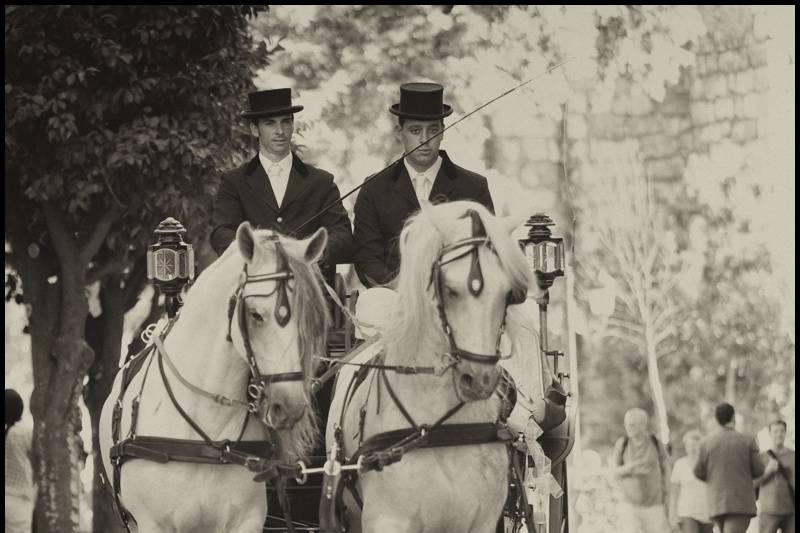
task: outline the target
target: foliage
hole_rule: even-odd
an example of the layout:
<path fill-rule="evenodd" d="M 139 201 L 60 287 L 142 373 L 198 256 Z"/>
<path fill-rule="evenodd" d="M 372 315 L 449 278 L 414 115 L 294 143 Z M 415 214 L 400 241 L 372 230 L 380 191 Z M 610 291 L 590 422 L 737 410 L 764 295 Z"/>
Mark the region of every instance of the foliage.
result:
<path fill-rule="evenodd" d="M 36 517 L 47 531 L 72 531 L 78 526 L 75 514 L 79 443 L 76 437 L 78 399 L 84 391 L 96 438 L 98 416 L 118 363 L 124 316 L 144 282 L 143 253 L 159 220 L 172 215 L 188 226 L 193 241 L 204 241 L 218 172 L 243 160 L 247 137 L 238 115 L 245 93 L 252 89 L 252 70 L 266 63 L 266 46 L 254 47 L 246 29 L 246 18 L 264 8 L 237 7 L 65 6 L 26 7 L 6 6 L 6 222 L 7 260 L 22 279 L 25 303 L 29 305 L 34 388 L 30 407 L 34 417 L 34 467 L 42 489 Z M 101 281 L 102 320 L 86 322 L 89 313 L 86 286 Z M 101 521 L 94 526 L 108 532 L 113 524 Z"/>
<path fill-rule="evenodd" d="M 200 227 L 207 217 L 215 182 L 215 169 L 229 167 L 240 160 L 245 139 L 236 125 L 242 95 L 250 89 L 251 55 L 236 52 L 252 48 L 245 28 L 242 8 L 231 6 L 192 8 L 180 7 L 42 6 L 36 7 L 6 7 L 6 134 L 7 210 L 48 200 L 66 212 L 69 229 L 86 235 L 106 210 L 116 210 L 120 219 L 105 239 L 108 250 L 124 253 L 127 245 L 144 245 L 151 237 L 148 231 L 169 214 L 190 227 Z M 25 208 L 27 222 L 43 245 L 41 215 L 37 210 Z M 9 194 L 9 180 L 17 190 Z"/>

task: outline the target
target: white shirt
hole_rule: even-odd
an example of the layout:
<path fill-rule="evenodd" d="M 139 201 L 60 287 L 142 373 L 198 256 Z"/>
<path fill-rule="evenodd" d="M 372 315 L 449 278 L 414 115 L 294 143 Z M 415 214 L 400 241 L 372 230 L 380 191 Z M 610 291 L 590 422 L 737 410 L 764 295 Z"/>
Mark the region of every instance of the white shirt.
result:
<path fill-rule="evenodd" d="M 418 172 L 408 163 L 407 158 L 402 159 L 411 179 L 417 198 L 420 203 L 429 199 L 431 188 L 442 165 L 442 159 L 439 155 L 435 162 L 426 170 L 422 172 Z"/>
<path fill-rule="evenodd" d="M 706 483 L 696 478 L 692 470 L 692 465 L 688 456 L 684 456 L 676 460 L 672 472 L 670 482 L 680 486 L 677 503 L 677 513 L 678 517 L 692 518 L 698 521 L 706 523 L 710 522 L 708 505 L 707 504 Z"/>
<path fill-rule="evenodd" d="M 286 157 L 277 162 L 272 162 L 259 151 L 258 157 L 267 175 L 277 202 L 278 206 L 281 206 L 287 186 L 293 160 L 291 150 Z"/>

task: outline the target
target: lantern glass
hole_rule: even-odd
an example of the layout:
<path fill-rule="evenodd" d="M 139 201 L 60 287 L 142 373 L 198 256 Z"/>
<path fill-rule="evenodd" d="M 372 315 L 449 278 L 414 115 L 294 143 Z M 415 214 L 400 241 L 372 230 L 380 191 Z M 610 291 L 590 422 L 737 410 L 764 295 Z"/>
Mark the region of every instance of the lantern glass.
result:
<path fill-rule="evenodd" d="M 154 278 L 160 281 L 171 281 L 181 276 L 181 254 L 174 250 L 161 248 L 153 253 L 154 264 L 153 262 Z"/>
<path fill-rule="evenodd" d="M 525 254 L 533 270 L 545 274 L 553 274 L 563 272 L 564 264 L 564 255 L 563 242 L 559 240 L 557 241 L 547 241 L 536 243 L 528 243 L 525 247 Z"/>

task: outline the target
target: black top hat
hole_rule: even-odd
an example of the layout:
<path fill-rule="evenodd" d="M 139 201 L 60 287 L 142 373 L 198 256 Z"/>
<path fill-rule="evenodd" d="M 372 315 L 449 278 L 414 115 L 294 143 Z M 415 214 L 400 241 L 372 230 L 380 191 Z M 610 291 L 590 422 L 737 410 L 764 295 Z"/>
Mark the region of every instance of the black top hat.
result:
<path fill-rule="evenodd" d="M 442 103 L 443 97 L 443 86 L 433 83 L 415 82 L 417 83 L 407 83 L 400 86 L 400 103 L 392 105 L 388 110 L 399 117 L 420 120 L 434 120 L 443 118 L 452 114 L 452 108 L 448 105 Z"/>
<path fill-rule="evenodd" d="M 241 113 L 241 116 L 245 118 L 264 118 L 268 117 L 294 113 L 302 110 L 304 106 L 293 106 L 291 100 L 291 89 L 287 88 L 283 89 L 265 90 L 248 93 L 250 109 Z"/>

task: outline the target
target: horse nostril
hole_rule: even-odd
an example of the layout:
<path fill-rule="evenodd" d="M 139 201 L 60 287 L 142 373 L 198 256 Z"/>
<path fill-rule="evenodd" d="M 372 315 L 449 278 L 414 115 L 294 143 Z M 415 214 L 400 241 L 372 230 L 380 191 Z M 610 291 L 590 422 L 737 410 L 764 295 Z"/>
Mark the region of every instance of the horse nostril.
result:
<path fill-rule="evenodd" d="M 474 381 L 474 379 L 471 375 L 467 374 L 463 374 L 460 378 L 460 384 L 462 388 L 463 389 L 468 390 L 472 389 Z"/>
<path fill-rule="evenodd" d="M 284 417 L 284 409 L 280 403 L 274 403 L 270 408 L 270 412 L 271 418 L 274 422 L 279 423 L 283 421 Z"/>

